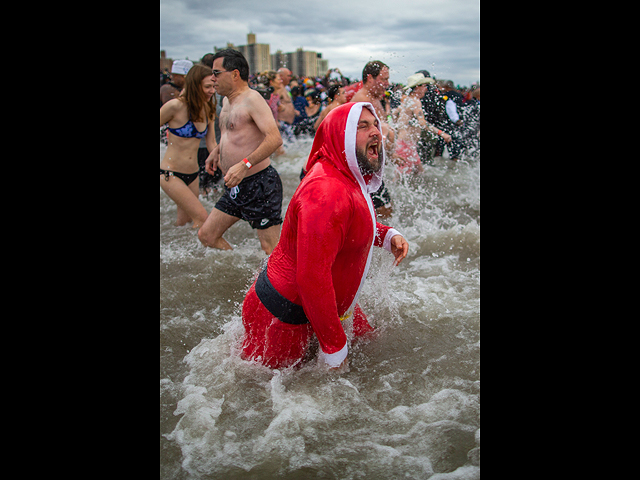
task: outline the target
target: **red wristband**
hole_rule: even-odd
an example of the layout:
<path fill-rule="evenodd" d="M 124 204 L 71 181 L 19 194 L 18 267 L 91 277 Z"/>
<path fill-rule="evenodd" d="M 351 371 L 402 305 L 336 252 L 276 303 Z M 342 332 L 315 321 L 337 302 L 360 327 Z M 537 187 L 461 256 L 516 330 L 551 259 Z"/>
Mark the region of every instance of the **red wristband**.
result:
<path fill-rule="evenodd" d="M 241 161 L 245 163 L 245 164 L 248 168 L 248 169 L 252 168 L 252 164 L 246 159 L 248 158 L 245 158 Z"/>

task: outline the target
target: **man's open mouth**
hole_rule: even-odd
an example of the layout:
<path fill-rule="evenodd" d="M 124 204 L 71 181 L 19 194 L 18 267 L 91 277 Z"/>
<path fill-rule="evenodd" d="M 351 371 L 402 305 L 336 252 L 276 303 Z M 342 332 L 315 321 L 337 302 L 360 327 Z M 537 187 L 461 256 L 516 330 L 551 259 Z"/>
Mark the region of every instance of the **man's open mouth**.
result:
<path fill-rule="evenodd" d="M 377 158 L 378 156 L 378 143 L 376 142 L 369 145 L 367 152 L 370 157 L 374 157 Z"/>

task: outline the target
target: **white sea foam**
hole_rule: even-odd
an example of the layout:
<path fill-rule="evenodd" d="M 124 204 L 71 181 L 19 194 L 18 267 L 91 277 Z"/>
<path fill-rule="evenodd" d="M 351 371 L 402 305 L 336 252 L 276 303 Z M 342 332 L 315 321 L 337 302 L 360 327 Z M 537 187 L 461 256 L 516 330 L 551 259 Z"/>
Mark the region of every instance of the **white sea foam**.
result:
<path fill-rule="evenodd" d="M 289 478 L 384 479 L 417 478 L 470 480 L 479 478 L 480 376 L 480 236 L 479 163 L 455 163 L 439 158 L 421 177 L 410 182 L 397 181 L 389 168 L 385 180 L 393 199 L 395 214 L 388 222 L 403 233 L 411 244 L 408 258 L 394 269 L 391 254 L 376 248 L 360 303 L 377 334 L 351 345 L 348 373 L 326 373 L 312 361 L 299 370 L 274 371 L 240 358 L 239 351 L 243 333 L 241 309 L 243 298 L 264 258 L 254 231 L 241 221 L 228 232 L 228 240 L 236 247 L 231 253 L 206 249 L 199 244 L 196 232 L 188 227 L 175 227 L 175 205 L 160 192 L 161 338 L 161 478 Z M 284 181 L 285 207 L 299 182 L 299 172 L 312 145 L 309 139 L 290 145 L 286 154 L 272 162 Z M 215 194 L 202 201 L 208 211 L 215 205 Z"/>

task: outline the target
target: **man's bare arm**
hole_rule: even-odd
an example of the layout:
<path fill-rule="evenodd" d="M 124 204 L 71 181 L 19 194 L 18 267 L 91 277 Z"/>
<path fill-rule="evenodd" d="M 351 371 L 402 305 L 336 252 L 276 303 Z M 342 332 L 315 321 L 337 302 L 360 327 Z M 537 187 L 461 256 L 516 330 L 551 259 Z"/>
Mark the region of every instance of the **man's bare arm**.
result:
<path fill-rule="evenodd" d="M 283 144 L 281 136 L 271 110 L 265 101 L 258 94 L 251 99 L 252 105 L 251 115 L 258 128 L 265 136 L 261 144 L 246 158 L 253 166 L 268 158 Z"/>
<path fill-rule="evenodd" d="M 209 122 L 207 134 L 205 138 L 205 141 L 208 151 L 211 152 L 214 150 L 217 145 L 215 134 L 215 114 L 211 122 Z"/>

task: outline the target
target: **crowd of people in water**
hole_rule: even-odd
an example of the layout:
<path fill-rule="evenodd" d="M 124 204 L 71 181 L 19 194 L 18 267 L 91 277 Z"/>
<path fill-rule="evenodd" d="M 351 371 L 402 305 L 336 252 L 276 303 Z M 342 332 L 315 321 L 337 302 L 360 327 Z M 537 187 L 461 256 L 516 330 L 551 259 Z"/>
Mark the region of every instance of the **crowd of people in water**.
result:
<path fill-rule="evenodd" d="M 426 70 L 420 70 L 408 78 L 406 84 L 388 82 L 388 78 L 378 81 L 380 93 L 374 87 L 365 100 L 378 100 L 382 111 L 378 112 L 393 133 L 386 143 L 387 156 L 396 166 L 399 173 L 419 173 L 438 156 L 442 156 L 446 145 L 450 160 L 479 158 L 480 144 L 480 86 L 477 82 L 469 86 L 455 86 L 453 80 L 437 79 Z M 276 155 L 284 154 L 287 142 L 302 136 L 313 137 L 321 122 L 333 108 L 350 101 L 363 86 L 363 82 L 345 77 L 339 68 L 332 68 L 322 77 L 294 76 L 289 69 L 284 67 L 276 71 L 257 72 L 249 75 L 248 86 L 258 91 L 268 104 L 278 125 L 284 144 L 276 151 Z M 160 71 L 161 105 L 181 94 L 186 74 L 193 62 L 186 60 L 176 60 L 171 71 Z M 222 177 L 219 169 L 213 177 L 205 171 L 204 162 L 209 154 L 203 138 L 198 155 L 200 167 L 200 192 L 206 192 Z M 216 105 L 215 128 L 217 142 L 221 138 L 218 122 L 222 99 L 217 93 L 212 101 Z M 212 53 L 201 58 L 200 64 L 212 67 Z M 161 142 L 167 144 L 166 125 L 161 131 Z"/>
<path fill-rule="evenodd" d="M 268 259 L 245 298 L 242 315 L 245 329 L 242 358 L 259 361 L 273 369 L 300 364 L 307 354 L 311 337 L 315 333 L 320 344 L 319 358 L 331 368 L 339 369 L 347 365 L 348 341 L 341 322 L 351 319 L 354 337 L 364 335 L 373 330 L 357 302 L 371 263 L 373 246 L 385 249 L 395 257 L 394 266 L 399 265 L 408 254 L 409 245 L 403 234 L 378 220 L 393 215 L 392 196 L 384 184 L 384 166 L 395 167 L 395 178 L 417 175 L 447 148 L 451 161 L 479 155 L 480 123 L 480 88 L 456 89 L 451 80 L 436 80 L 425 69 L 408 76 L 406 85 L 389 83 L 390 67 L 380 60 L 369 61 L 363 68 L 361 81 L 352 82 L 337 69 L 330 69 L 323 78 L 294 78 L 289 68 L 249 75 L 249 64 L 241 53 L 231 48 L 205 55 L 198 65 L 186 59 L 173 62 L 169 81 L 161 75 L 160 100 L 160 127 L 165 126 L 167 146 L 160 164 L 160 187 L 177 204 L 177 227 L 192 222 L 204 247 L 230 251 L 234 248 L 223 236 L 238 220 L 246 221 L 255 232 Z M 315 137 L 310 153 L 300 175 L 301 180 L 283 216 L 283 190 L 281 177 L 272 163 L 299 137 Z M 198 196 L 217 182 L 224 190 L 212 210 L 208 213 Z"/>

